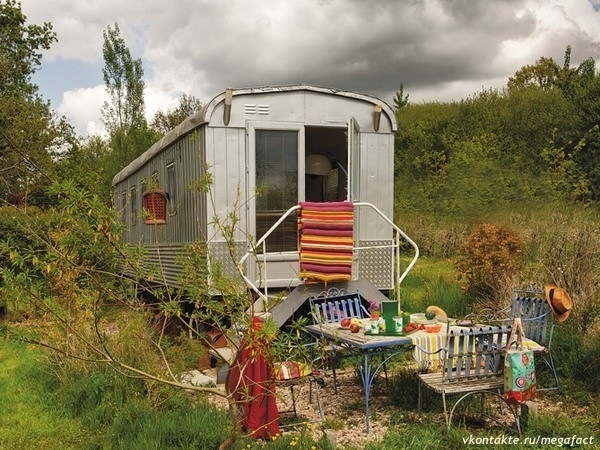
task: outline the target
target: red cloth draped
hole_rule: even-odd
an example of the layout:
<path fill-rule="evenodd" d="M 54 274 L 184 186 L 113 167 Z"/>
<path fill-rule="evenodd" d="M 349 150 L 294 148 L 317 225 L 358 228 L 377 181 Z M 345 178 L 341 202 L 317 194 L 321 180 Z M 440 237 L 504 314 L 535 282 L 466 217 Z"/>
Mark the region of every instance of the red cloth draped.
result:
<path fill-rule="evenodd" d="M 275 388 L 272 365 L 265 356 L 264 350 L 269 343 L 259 341 L 253 334 L 262 327 L 262 319 L 254 316 L 252 326 L 246 333 L 237 356 L 230 370 L 228 384 L 229 390 L 241 413 L 241 423 L 243 430 L 250 432 L 254 438 L 270 439 L 279 433 L 279 416 L 276 403 Z"/>

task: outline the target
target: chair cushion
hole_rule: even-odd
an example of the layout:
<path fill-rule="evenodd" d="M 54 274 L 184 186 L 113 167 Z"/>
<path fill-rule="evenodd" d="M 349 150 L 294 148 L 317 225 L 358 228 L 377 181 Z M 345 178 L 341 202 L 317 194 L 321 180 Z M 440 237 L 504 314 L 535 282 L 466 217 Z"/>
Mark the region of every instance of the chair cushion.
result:
<path fill-rule="evenodd" d="M 276 363 L 274 367 L 275 371 L 275 379 L 281 381 L 285 380 L 289 380 L 299 378 L 310 375 L 313 373 L 312 367 L 309 364 L 295 361 L 284 361 L 280 363 Z"/>

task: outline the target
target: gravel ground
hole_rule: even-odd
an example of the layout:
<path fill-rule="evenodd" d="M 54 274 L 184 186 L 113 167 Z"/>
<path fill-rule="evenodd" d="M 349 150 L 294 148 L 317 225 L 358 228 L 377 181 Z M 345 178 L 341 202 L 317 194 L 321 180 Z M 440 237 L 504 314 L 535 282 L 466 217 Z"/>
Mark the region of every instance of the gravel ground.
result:
<path fill-rule="evenodd" d="M 296 400 L 297 420 L 290 411 L 292 406 L 289 388 L 281 386 L 277 387 L 277 402 L 280 413 L 280 424 L 282 424 L 282 433 L 296 433 L 297 429 L 285 425 L 301 422 L 313 423 L 312 432 L 315 439 L 321 439 L 324 426 L 330 425 L 331 430 L 326 430 L 328 438 L 336 442 L 336 449 L 342 450 L 348 446 L 355 448 L 363 448 L 365 443 L 379 440 L 386 434 L 391 415 L 404 414 L 410 416 L 411 421 L 419 420 L 417 410 L 399 412 L 398 407 L 391 402 L 385 391 L 385 380 L 379 379 L 372 390 L 370 401 L 370 431 L 367 435 L 365 428 L 365 412 L 364 395 L 361 382 L 352 368 L 337 373 L 338 393 L 335 392 L 331 374 L 325 378 L 325 386 L 320 389 L 321 403 L 324 415 L 324 422 L 319 422 L 319 412 L 313 387 L 313 402 L 309 403 L 309 382 L 294 386 Z M 441 409 L 439 413 L 427 414 L 427 420 L 439 423 L 441 433 L 446 424 Z M 537 398 L 536 403 L 537 409 L 550 411 L 557 406 L 542 398 Z M 228 405 L 224 399 L 218 399 L 224 409 Z"/>
<path fill-rule="evenodd" d="M 392 408 L 388 403 L 386 397 L 381 395 L 377 387 L 373 387 L 370 405 L 371 412 L 377 411 L 377 417 L 371 417 L 369 434 L 367 435 L 365 428 L 365 412 L 364 395 L 361 383 L 352 369 L 337 373 L 338 394 L 335 393 L 332 376 L 327 377 L 325 386 L 320 389 L 320 398 L 325 420 L 334 424 L 335 430 L 327 431 L 330 438 L 335 439 L 338 448 L 344 448 L 345 444 L 349 444 L 360 447 L 364 442 L 381 439 L 387 430 L 386 422 L 387 420 L 386 413 Z M 313 394 L 313 402 L 309 404 L 309 383 L 293 388 L 297 398 L 296 405 L 298 416 L 316 423 L 319 418 L 319 412 L 316 400 Z M 291 405 L 289 389 L 278 389 L 278 406 L 280 411 L 289 409 Z M 286 421 L 291 414 L 285 413 L 282 417 L 282 423 Z"/>
<path fill-rule="evenodd" d="M 322 428 L 329 424 L 332 429 L 327 431 L 328 437 L 336 442 L 336 449 L 341 450 L 350 445 L 354 448 L 361 448 L 368 442 L 380 440 L 387 431 L 391 416 L 401 414 L 409 416 L 411 422 L 418 420 L 416 408 L 399 413 L 398 407 L 394 405 L 386 394 L 384 380 L 380 378 L 372 390 L 370 404 L 371 417 L 369 435 L 365 429 L 365 409 L 362 385 L 354 370 L 348 369 L 337 373 L 338 393 L 334 391 L 333 380 L 329 372 L 325 380 L 325 386 L 319 390 L 325 422 L 319 422 L 319 411 L 313 394 L 313 402 L 309 404 L 309 382 L 294 387 L 296 398 L 296 408 L 299 420 L 295 419 L 291 413 L 287 412 L 292 406 L 289 387 L 277 387 L 277 401 L 280 412 L 280 423 L 283 424 L 282 433 L 297 432 L 293 427 L 285 427 L 285 424 L 307 421 L 313 423 L 313 437 L 319 440 L 322 436 Z M 540 395 L 531 407 L 550 415 L 568 408 L 562 401 L 557 402 L 553 397 Z M 438 423 L 441 433 L 446 425 L 440 403 L 440 413 L 427 413 L 427 420 Z M 214 397 L 216 401 L 226 409 L 228 403 L 223 399 Z M 572 415 L 582 414 L 581 408 L 579 405 Z"/>
<path fill-rule="evenodd" d="M 365 442 L 381 439 L 387 431 L 387 423 L 389 414 L 394 408 L 378 386 L 373 386 L 370 404 L 371 415 L 369 435 L 365 429 L 365 412 L 364 395 L 361 383 L 353 369 L 337 372 L 338 394 L 334 391 L 333 380 L 330 373 L 325 379 L 325 386 L 320 389 L 320 398 L 326 424 L 331 422 L 333 430 L 327 430 L 328 437 L 336 442 L 336 448 L 343 449 L 348 444 L 360 448 Z M 316 440 L 322 436 L 322 429 L 323 422 L 319 423 L 319 411 L 316 400 L 316 392 L 313 384 L 313 402 L 309 402 L 309 382 L 294 386 L 294 392 L 296 399 L 297 420 L 290 411 L 292 407 L 290 391 L 288 387 L 278 386 L 277 391 L 277 401 L 283 433 L 296 432 L 293 427 L 288 427 L 284 425 L 307 421 L 315 424 L 313 433 Z M 214 401 L 225 409 L 228 405 L 224 399 L 215 397 Z M 379 383 L 384 387 L 384 381 L 380 379 Z"/>

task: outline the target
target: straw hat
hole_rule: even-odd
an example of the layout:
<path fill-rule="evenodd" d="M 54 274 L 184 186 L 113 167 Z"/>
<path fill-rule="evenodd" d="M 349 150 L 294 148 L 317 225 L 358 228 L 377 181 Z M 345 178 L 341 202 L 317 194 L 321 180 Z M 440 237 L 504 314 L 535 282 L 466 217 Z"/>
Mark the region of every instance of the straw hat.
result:
<path fill-rule="evenodd" d="M 557 318 L 558 322 L 562 322 L 567 319 L 573 307 L 573 301 L 567 292 L 554 284 L 550 283 L 544 286 L 545 296 L 551 309 Z"/>

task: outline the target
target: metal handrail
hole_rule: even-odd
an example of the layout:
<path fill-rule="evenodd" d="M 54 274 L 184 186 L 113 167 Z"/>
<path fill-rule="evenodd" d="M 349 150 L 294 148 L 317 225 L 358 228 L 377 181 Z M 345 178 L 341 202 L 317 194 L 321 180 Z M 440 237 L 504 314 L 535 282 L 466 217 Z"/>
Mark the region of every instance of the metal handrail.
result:
<path fill-rule="evenodd" d="M 268 278 L 266 275 L 267 266 L 266 262 L 266 240 L 274 230 L 278 228 L 281 223 L 290 215 L 295 211 L 302 207 L 299 205 L 295 205 L 287 210 L 265 233 L 256 243 L 252 249 L 247 251 L 238 263 L 242 276 L 247 285 L 264 301 L 268 299 L 267 295 L 268 289 L 267 282 L 268 284 Z M 263 245 L 262 257 L 263 255 L 263 269 L 265 272 L 261 280 L 265 280 L 264 295 L 260 290 L 245 274 L 243 268 L 244 263 L 251 254 L 255 254 L 255 250 L 261 248 Z"/>
<path fill-rule="evenodd" d="M 267 261 L 266 254 L 267 256 L 266 240 L 274 230 L 278 228 L 285 220 L 290 215 L 302 207 L 299 205 L 295 205 L 287 210 L 265 233 L 256 243 L 253 248 L 247 251 L 238 263 L 242 277 L 248 286 L 265 302 L 268 298 L 268 290 Z M 370 208 L 380 216 L 387 223 L 391 226 L 395 233 L 391 245 L 368 247 L 353 247 L 353 251 L 371 248 L 390 247 L 394 249 L 396 253 L 393 262 L 394 266 L 393 269 L 396 275 L 393 290 L 398 287 L 412 268 L 419 257 L 419 249 L 416 243 L 403 231 L 395 224 L 380 210 L 373 204 L 366 202 L 357 202 L 352 204 L 355 207 L 366 207 Z M 261 285 L 264 280 L 264 294 L 245 274 L 243 268 L 246 261 L 251 254 L 256 254 L 256 249 L 262 248 L 262 260 L 264 273 L 261 277 Z M 404 271 L 400 275 L 400 236 L 406 240 L 412 247 L 415 253 L 413 258 Z"/>

